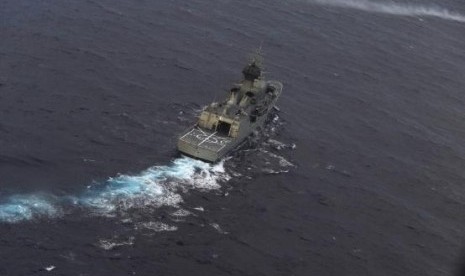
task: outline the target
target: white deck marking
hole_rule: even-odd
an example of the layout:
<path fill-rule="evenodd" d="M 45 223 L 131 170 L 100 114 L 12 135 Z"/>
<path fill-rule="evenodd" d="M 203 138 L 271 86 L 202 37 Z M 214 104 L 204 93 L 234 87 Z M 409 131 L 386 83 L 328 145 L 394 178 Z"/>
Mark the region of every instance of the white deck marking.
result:
<path fill-rule="evenodd" d="M 181 137 L 180 139 L 183 140 L 184 137 L 192 133 L 195 129 L 196 128 L 193 129 Z"/>
<path fill-rule="evenodd" d="M 198 127 L 197 126 L 197 130 L 198 130 L 204 135 L 208 135 Z"/>
<path fill-rule="evenodd" d="M 210 138 L 217 133 L 216 131 L 210 135 L 197 145 L 198 146 L 199 146 L 209 139 Z"/>
<path fill-rule="evenodd" d="M 222 147 L 215 152 L 217 152 L 221 151 L 221 150 L 230 142 L 226 143 L 222 146 L 220 146 Z"/>

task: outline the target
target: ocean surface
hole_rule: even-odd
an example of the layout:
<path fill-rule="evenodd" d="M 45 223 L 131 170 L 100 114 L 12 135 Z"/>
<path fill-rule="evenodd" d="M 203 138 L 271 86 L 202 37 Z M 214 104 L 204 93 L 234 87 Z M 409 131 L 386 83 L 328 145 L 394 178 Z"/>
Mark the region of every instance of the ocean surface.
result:
<path fill-rule="evenodd" d="M 398 275 L 454 275 L 465 256 L 465 1 L 459 0 L 390 1 L 342 0 L 181 1 L 115 0 L 1 0 L 0 11 L 0 275 Z M 285 86 L 278 107 L 262 134 L 214 165 L 182 156 L 176 150 L 176 138 L 193 123 L 204 105 L 223 98 L 231 85 L 241 79 L 241 71 L 259 46 L 264 54 L 265 77 L 282 81 Z"/>

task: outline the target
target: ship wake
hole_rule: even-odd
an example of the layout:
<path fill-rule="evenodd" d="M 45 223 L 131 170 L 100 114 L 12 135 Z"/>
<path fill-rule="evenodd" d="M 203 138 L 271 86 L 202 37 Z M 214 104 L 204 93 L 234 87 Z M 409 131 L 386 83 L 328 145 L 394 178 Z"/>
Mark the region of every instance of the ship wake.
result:
<path fill-rule="evenodd" d="M 105 181 L 89 185 L 86 190 L 77 195 L 58 196 L 50 194 L 40 193 L 12 195 L 0 200 L 0 222 L 15 223 L 35 219 L 60 217 L 78 210 L 82 210 L 88 214 L 99 216 L 113 216 L 138 208 L 155 208 L 163 206 L 172 206 L 176 207 L 183 201 L 182 194 L 191 189 L 206 191 L 220 188 L 221 183 L 229 180 L 229 175 L 225 172 L 224 161 L 214 164 L 207 163 L 186 157 L 182 157 L 174 160 L 170 165 L 153 167 L 134 175 L 123 174 L 110 178 Z"/>
<path fill-rule="evenodd" d="M 363 11 L 403 16 L 435 17 L 447 20 L 465 23 L 465 15 L 436 6 L 427 6 L 411 4 L 405 4 L 390 2 L 389 3 L 383 2 L 376 2 L 368 0 L 311 0 L 309 2 L 323 5 L 355 9 Z"/>

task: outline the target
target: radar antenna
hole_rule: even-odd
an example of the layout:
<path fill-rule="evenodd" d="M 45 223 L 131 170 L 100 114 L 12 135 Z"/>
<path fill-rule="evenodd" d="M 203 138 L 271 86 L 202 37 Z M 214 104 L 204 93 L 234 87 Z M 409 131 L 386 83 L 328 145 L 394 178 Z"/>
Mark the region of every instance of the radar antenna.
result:
<path fill-rule="evenodd" d="M 260 43 L 260 46 L 251 57 L 251 62 L 244 68 L 242 72 L 246 80 L 252 81 L 261 77 L 262 73 L 262 66 L 263 60 L 262 47 Z"/>

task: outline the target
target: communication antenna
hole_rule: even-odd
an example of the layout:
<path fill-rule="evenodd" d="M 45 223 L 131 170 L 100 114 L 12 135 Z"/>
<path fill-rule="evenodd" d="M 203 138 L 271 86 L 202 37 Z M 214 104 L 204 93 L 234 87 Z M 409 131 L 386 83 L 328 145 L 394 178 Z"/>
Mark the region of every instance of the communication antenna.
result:
<path fill-rule="evenodd" d="M 263 41 L 261 41 L 260 44 L 259 48 L 255 50 L 255 52 L 252 57 L 252 62 L 254 62 L 260 67 L 264 66 L 263 65 L 263 57 L 264 55 L 262 51 L 262 47 Z"/>

